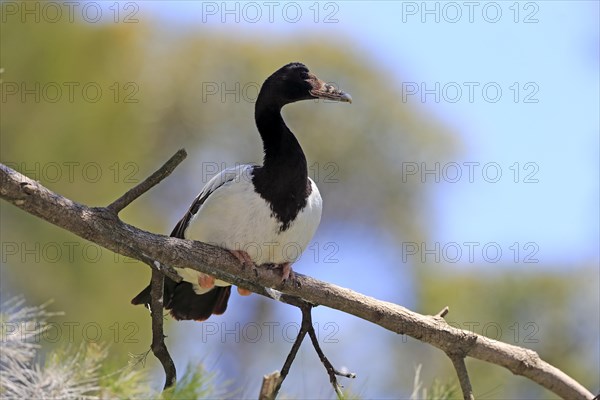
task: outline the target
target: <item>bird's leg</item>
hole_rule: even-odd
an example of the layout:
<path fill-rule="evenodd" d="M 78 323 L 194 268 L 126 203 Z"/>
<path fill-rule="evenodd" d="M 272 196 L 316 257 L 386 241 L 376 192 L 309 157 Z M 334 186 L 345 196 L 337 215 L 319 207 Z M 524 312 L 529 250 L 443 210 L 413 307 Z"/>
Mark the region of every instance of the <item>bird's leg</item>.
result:
<path fill-rule="evenodd" d="M 255 265 L 248 253 L 244 251 L 240 250 L 229 250 L 231 254 L 235 256 L 238 260 L 242 264 L 243 268 L 253 268 Z M 246 289 L 238 287 L 237 290 L 239 294 L 243 296 L 249 296 L 252 292 Z"/>

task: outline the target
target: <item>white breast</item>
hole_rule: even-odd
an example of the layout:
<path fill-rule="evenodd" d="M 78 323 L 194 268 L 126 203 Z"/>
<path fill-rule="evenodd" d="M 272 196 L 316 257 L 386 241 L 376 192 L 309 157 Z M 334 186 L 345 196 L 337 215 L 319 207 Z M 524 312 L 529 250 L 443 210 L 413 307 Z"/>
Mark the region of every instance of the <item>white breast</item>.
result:
<path fill-rule="evenodd" d="M 212 191 L 191 221 L 185 233 L 186 238 L 213 244 L 231 250 L 242 250 L 248 253 L 255 264 L 260 265 L 268 263 L 279 264 L 296 261 L 309 244 L 320 222 L 322 207 L 322 200 L 316 184 L 310 179 L 312 190 L 305 206 L 285 231 L 281 231 L 281 224 L 275 217 L 268 203 L 255 191 L 251 179 L 252 165 L 244 165 L 234 168 L 225 170 L 208 182 L 203 191 Z M 197 272 L 187 268 L 182 277 L 187 281 L 197 284 Z M 227 285 L 224 281 L 217 285 Z"/>

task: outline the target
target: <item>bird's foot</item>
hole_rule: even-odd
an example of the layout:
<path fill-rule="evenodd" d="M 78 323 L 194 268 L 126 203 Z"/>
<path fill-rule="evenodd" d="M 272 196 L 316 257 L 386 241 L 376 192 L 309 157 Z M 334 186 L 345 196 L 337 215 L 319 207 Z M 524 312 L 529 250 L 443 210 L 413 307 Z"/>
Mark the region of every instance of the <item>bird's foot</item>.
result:
<path fill-rule="evenodd" d="M 249 290 L 239 287 L 237 287 L 238 294 L 242 296 L 248 296 L 253 293 Z"/>
<path fill-rule="evenodd" d="M 229 250 L 231 254 L 239 260 L 243 268 L 254 268 L 255 264 L 250 257 L 247 252 L 240 250 Z M 246 289 L 238 287 L 237 289 L 238 293 L 242 296 L 249 296 L 252 292 Z"/>
<path fill-rule="evenodd" d="M 199 273 L 197 280 L 198 280 L 198 284 L 201 288 L 206 289 L 210 289 L 214 287 L 215 285 L 215 279 L 213 276 L 202 273 Z"/>
<path fill-rule="evenodd" d="M 292 265 L 291 261 L 286 263 L 278 264 L 269 264 L 268 267 L 270 269 L 280 269 L 281 271 L 281 281 L 282 283 L 286 283 L 287 281 L 291 281 L 293 283 L 295 280 L 295 275 L 291 265 Z"/>
<path fill-rule="evenodd" d="M 229 250 L 230 253 L 242 264 L 243 268 L 251 268 L 255 266 L 254 262 L 248 254 L 247 252 L 240 250 Z"/>
<path fill-rule="evenodd" d="M 292 282 L 295 281 L 295 275 L 291 265 L 293 265 L 292 264 L 288 262 L 288 263 L 281 264 L 282 274 L 282 282 L 285 282 L 289 280 Z"/>

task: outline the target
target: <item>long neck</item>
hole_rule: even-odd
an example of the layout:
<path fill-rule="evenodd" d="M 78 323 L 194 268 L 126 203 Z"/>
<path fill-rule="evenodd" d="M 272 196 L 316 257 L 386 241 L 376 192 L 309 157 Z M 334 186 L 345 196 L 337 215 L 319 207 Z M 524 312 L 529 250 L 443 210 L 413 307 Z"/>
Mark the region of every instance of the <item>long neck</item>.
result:
<path fill-rule="evenodd" d="M 286 230 L 302 209 L 306 206 L 308 197 L 312 190 L 308 180 L 307 162 L 301 147 L 296 138 L 286 125 L 281 115 L 281 109 L 282 105 L 269 95 L 270 91 L 264 89 L 269 86 L 265 82 L 256 103 L 255 116 L 257 127 L 263 141 L 264 151 L 264 165 L 254 169 L 253 182 L 255 189 L 270 205 L 272 211 L 281 224 L 280 231 Z"/>
<path fill-rule="evenodd" d="M 274 104 L 270 104 L 265 100 L 264 96 L 260 96 L 257 100 L 255 114 L 256 124 L 263 142 L 264 154 L 264 169 L 275 172 L 278 171 L 277 175 L 285 179 L 295 178 L 305 183 L 308 176 L 306 159 L 303 151 L 298 141 L 294 135 L 286 125 L 281 115 L 281 106 Z"/>

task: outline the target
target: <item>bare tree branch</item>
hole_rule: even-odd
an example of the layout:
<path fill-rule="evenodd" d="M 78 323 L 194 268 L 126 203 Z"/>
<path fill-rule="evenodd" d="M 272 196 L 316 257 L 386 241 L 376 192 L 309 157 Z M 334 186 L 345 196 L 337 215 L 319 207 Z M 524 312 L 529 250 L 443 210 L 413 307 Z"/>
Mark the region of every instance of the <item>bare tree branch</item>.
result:
<path fill-rule="evenodd" d="M 152 319 L 152 341 L 151 348 L 154 354 L 163 366 L 166 376 L 164 389 L 174 385 L 176 381 L 176 371 L 174 363 L 167 349 L 164 339 L 165 337 L 163 329 L 164 316 L 163 313 L 163 301 L 164 275 L 156 269 L 152 269 L 151 288 L 151 302 L 150 306 Z"/>
<path fill-rule="evenodd" d="M 159 183 L 165 178 L 170 175 L 175 168 L 187 157 L 187 152 L 183 149 L 178 150 L 162 167 L 136 186 L 129 190 L 122 196 L 117 199 L 107 207 L 107 208 L 117 214 L 135 200 L 150 189 Z"/>
<path fill-rule="evenodd" d="M 449 311 L 449 307 L 447 306 L 445 306 L 441 311 L 434 315 L 437 317 L 442 318 L 443 318 L 447 315 Z"/>
<path fill-rule="evenodd" d="M 464 356 L 456 354 L 450 354 L 449 357 L 453 364 L 456 371 L 463 394 L 464 400 L 474 400 L 474 396 L 464 359 Z"/>
<path fill-rule="evenodd" d="M 158 261 L 153 260 L 143 253 L 140 252 L 133 248 L 129 248 L 129 250 L 132 254 L 136 254 L 135 258 L 145 263 L 151 267 L 154 271 L 160 271 L 164 275 L 168 277 L 176 282 L 181 282 L 182 279 L 173 268 L 167 265 L 160 264 Z"/>
<path fill-rule="evenodd" d="M 235 257 L 225 250 L 211 245 L 149 233 L 121 221 L 113 210 L 103 207 L 89 207 L 65 198 L 51 191 L 40 184 L 5 166 L 0 163 L 0 197 L 27 212 L 121 255 L 139 259 L 141 254 L 164 265 L 176 268 L 192 268 L 233 284 L 282 301 L 300 303 L 293 297 L 298 297 L 311 304 L 333 308 L 371 322 L 396 333 L 405 334 L 439 348 L 448 354 L 457 352 L 461 354 L 501 366 L 516 374 L 526 377 L 565 399 L 594 399 L 587 389 L 563 372 L 542 360 L 534 351 L 494 340 L 463 330 L 452 327 L 439 317 L 422 315 L 395 304 L 375 299 L 338 286 L 296 273 L 296 284 L 281 284 L 280 274 L 261 268 L 256 269 L 244 268 Z"/>
<path fill-rule="evenodd" d="M 463 395 L 464 400 L 474 400 L 473 392 L 465 362 L 466 352 L 470 345 L 466 346 L 462 345 L 463 346 L 458 346 L 450 351 L 445 352 L 452 362 L 457 374 Z M 441 321 L 446 321 L 443 319 L 449 312 L 449 307 L 445 306 L 442 310 L 433 316 L 435 318 Z"/>
<path fill-rule="evenodd" d="M 259 400 L 274 400 L 277 392 L 276 389 L 279 383 L 280 379 L 280 371 L 275 371 L 268 375 L 263 376 L 263 379 L 259 395 Z"/>
<path fill-rule="evenodd" d="M 324 354 L 318 342 L 318 339 L 314 330 L 311 313 L 312 307 L 302 307 L 302 324 L 305 326 L 314 348 L 327 371 L 332 385 L 339 399 L 343 399 L 343 395 L 341 391 L 342 387 L 338 384 L 336 376 L 341 376 L 349 378 L 354 378 L 357 376 L 353 373 L 349 373 L 341 372 L 334 368 L 331 363 Z"/>
<path fill-rule="evenodd" d="M 315 350 L 321 361 L 326 369 L 335 392 L 339 399 L 343 398 L 341 387 L 337 382 L 336 376 L 342 376 L 355 379 L 356 375 L 352 373 L 346 373 L 336 370 L 324 354 L 320 346 L 313 326 L 311 313 L 314 306 L 310 304 L 306 303 L 299 305 L 295 305 L 302 311 L 302 321 L 300 329 L 296 339 L 288 355 L 280 373 L 278 373 L 276 381 L 272 385 L 271 382 L 274 378 L 269 380 L 265 377 L 263 380 L 263 385 L 259 398 L 264 395 L 264 398 L 270 398 L 274 399 L 277 395 L 283 382 L 287 376 L 302 342 L 307 333 Z"/>
<path fill-rule="evenodd" d="M 303 320 L 298 334 L 296 339 L 286 359 L 282 368 L 275 386 L 274 387 L 272 393 L 271 392 L 272 399 L 275 399 L 280 389 L 283 382 L 287 376 L 301 344 L 305 337 L 307 332 L 304 322 Z"/>

